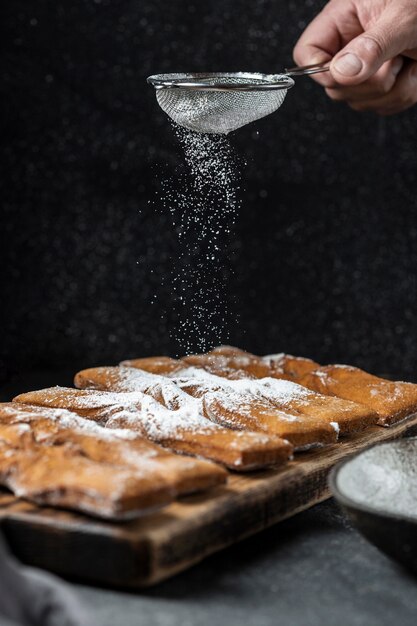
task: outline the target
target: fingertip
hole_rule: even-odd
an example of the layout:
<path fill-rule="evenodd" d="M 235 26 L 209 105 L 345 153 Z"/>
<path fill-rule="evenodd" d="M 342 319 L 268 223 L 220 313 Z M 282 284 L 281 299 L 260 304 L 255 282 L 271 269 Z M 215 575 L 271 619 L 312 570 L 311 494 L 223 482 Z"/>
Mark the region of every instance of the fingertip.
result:
<path fill-rule="evenodd" d="M 336 83 L 347 86 L 358 84 L 364 80 L 362 76 L 363 68 L 363 62 L 356 54 L 349 52 L 343 52 L 343 53 L 334 57 L 330 64 L 330 73 Z"/>
<path fill-rule="evenodd" d="M 350 41 L 346 47 L 337 53 L 331 63 L 331 72 L 336 81 L 342 85 L 349 86 L 358 85 L 373 76 L 383 65 L 386 60 L 395 56 L 390 57 L 387 53 L 387 46 L 381 36 L 380 29 L 375 26 L 374 28 L 362 33 Z"/>
<path fill-rule="evenodd" d="M 298 43 L 293 52 L 293 57 L 297 67 L 303 67 L 305 66 L 322 64 L 330 61 L 332 57 L 329 53 L 312 46 L 306 45 L 298 46 Z M 321 73 L 311 74 L 310 77 L 319 84 L 324 87 L 330 87 L 335 85 L 335 82 L 329 72 L 323 72 Z"/>
<path fill-rule="evenodd" d="M 311 58 L 309 64 L 320 64 L 324 63 L 329 62 L 332 60 L 332 55 L 322 50 L 316 50 L 316 52 L 311 55 Z"/>
<path fill-rule="evenodd" d="M 293 58 L 295 63 L 299 66 L 303 66 L 324 63 L 331 60 L 331 55 L 327 52 L 318 48 L 315 46 L 298 42 L 293 50 Z"/>

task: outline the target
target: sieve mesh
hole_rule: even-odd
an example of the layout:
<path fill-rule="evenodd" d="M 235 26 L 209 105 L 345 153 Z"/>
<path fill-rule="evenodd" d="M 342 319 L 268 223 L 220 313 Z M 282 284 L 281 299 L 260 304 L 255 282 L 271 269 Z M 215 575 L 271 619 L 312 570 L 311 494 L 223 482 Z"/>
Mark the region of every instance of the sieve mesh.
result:
<path fill-rule="evenodd" d="M 159 105 L 170 118 L 179 125 L 200 133 L 226 134 L 256 120 L 275 112 L 283 103 L 288 89 L 293 85 L 293 81 L 287 76 L 275 75 L 268 77 L 264 75 L 254 75 L 223 74 L 219 75 L 169 75 L 178 77 L 175 88 L 163 86 L 162 76 L 156 77 L 160 81 L 156 94 Z M 196 81 L 196 85 L 192 84 L 191 77 Z"/>

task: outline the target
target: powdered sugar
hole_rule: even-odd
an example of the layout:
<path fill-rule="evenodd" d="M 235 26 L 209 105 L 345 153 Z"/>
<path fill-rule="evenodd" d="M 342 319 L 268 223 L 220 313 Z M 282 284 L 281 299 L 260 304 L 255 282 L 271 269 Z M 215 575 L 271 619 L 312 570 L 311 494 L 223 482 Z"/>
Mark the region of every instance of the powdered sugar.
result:
<path fill-rule="evenodd" d="M 114 420 L 118 421 L 120 418 L 132 427 L 139 424 L 141 430 L 152 439 L 157 440 L 181 437 L 182 432 L 197 432 L 200 434 L 212 432 L 220 428 L 202 416 L 199 412 L 194 402 L 189 402 L 176 410 L 169 410 L 157 402 L 150 396 L 145 395 L 140 403 L 139 412 L 127 409 L 123 409 L 112 416 L 107 424 L 110 427 Z"/>
<path fill-rule="evenodd" d="M 330 422 L 330 425 L 333 427 L 337 434 L 339 434 L 340 431 L 340 427 L 338 422 Z"/>
<path fill-rule="evenodd" d="M 169 282 L 172 298 L 172 306 L 168 314 L 171 319 L 170 325 L 172 336 L 177 342 L 182 352 L 204 351 L 227 338 L 226 328 L 230 318 L 229 305 L 231 299 L 227 292 L 231 270 L 230 263 L 229 237 L 235 221 L 238 206 L 239 174 L 236 156 L 228 140 L 224 136 L 195 133 L 175 125 L 174 131 L 181 146 L 185 162 L 176 172 L 176 176 L 162 182 L 162 206 L 171 213 L 173 232 L 177 236 L 178 251 L 172 261 L 172 274 L 161 279 Z"/>
<path fill-rule="evenodd" d="M 152 439 L 158 441 L 168 438 L 180 437 L 183 432 L 191 432 L 208 433 L 219 429 L 219 427 L 203 416 L 199 410 L 200 406 L 197 400 L 183 393 L 182 406 L 176 410 L 170 410 L 158 402 L 151 396 L 138 391 L 130 392 L 120 392 L 66 389 L 57 387 L 36 392 L 30 395 L 36 396 L 46 404 L 55 402 L 64 403 L 72 410 L 90 412 L 93 419 L 99 419 L 102 424 L 109 427 L 119 424 L 140 432 Z M 153 378 L 150 374 L 147 378 Z"/>
<path fill-rule="evenodd" d="M 66 409 L 57 409 L 48 407 L 27 405 L 19 402 L 16 402 L 9 406 L 2 405 L 1 412 L 16 418 L 19 422 L 27 420 L 29 424 L 33 420 L 38 420 L 43 417 L 53 424 L 57 424 L 59 427 L 72 429 L 83 434 L 90 434 L 102 439 L 109 441 L 113 441 L 116 439 L 137 439 L 137 433 L 121 429 L 109 431 L 92 420 L 86 419 Z"/>
<path fill-rule="evenodd" d="M 261 359 L 262 361 L 271 362 L 269 361 L 276 362 L 280 362 L 285 358 L 286 354 L 282 352 L 281 353 L 271 354 L 262 356 Z"/>
<path fill-rule="evenodd" d="M 332 380 L 331 374 L 330 376 L 328 372 L 318 369 L 313 372 L 314 376 L 319 379 L 321 383 L 325 385 Z"/>
<path fill-rule="evenodd" d="M 249 379 L 249 378 L 234 380 L 226 379 L 195 367 L 188 367 L 169 375 L 170 378 L 175 381 L 178 386 L 183 388 L 188 386 L 193 383 L 197 382 L 203 386 L 207 391 L 213 391 L 217 389 L 230 390 L 241 394 L 245 394 L 277 400 L 281 403 L 287 404 L 295 400 L 303 400 L 313 395 L 311 391 L 293 382 L 266 377 L 259 379 Z"/>

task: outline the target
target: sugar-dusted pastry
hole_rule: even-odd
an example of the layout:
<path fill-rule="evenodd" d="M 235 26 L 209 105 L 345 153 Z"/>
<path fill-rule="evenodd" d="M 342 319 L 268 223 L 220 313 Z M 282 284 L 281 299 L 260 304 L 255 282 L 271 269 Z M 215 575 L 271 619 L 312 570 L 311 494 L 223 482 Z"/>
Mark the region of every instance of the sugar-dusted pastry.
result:
<path fill-rule="evenodd" d="M 352 401 L 366 406 L 378 415 L 378 424 L 386 426 L 400 421 L 417 410 L 417 385 L 409 383 L 388 381 L 370 374 L 358 368 L 345 365 L 333 365 L 321 366 L 317 363 L 309 359 L 282 354 L 263 356 L 264 361 L 268 363 L 271 368 L 271 375 L 280 378 L 287 378 L 320 393 Z"/>
<path fill-rule="evenodd" d="M 330 431 L 334 428 L 341 436 L 360 431 L 377 422 L 378 417 L 373 409 L 354 402 L 317 393 L 311 393 L 301 386 L 287 380 L 288 376 L 273 378 L 273 368 L 270 377 L 253 380 L 251 376 L 244 378 L 243 369 L 239 370 L 239 375 L 231 378 L 224 372 L 222 376 L 217 376 L 202 368 L 202 360 L 199 367 L 186 367 L 182 370 L 174 369 L 165 375 L 194 397 L 200 397 L 209 391 L 218 393 L 211 406 L 216 406 L 216 421 L 234 427 L 249 428 L 277 434 L 287 439 L 297 448 L 315 443 L 329 443 L 334 440 L 334 435 Z M 229 346 L 225 351 L 231 356 L 214 351 L 208 355 L 214 358 L 243 358 L 243 352 Z M 226 401 L 233 388 L 235 392 L 233 406 L 233 423 L 230 419 L 230 409 L 231 403 Z M 213 410 L 209 410 L 207 399 L 204 404 L 206 416 L 214 420 Z M 242 393 L 244 389 L 253 396 L 251 400 L 246 396 L 239 401 L 236 393 Z M 220 403 L 224 404 L 224 421 L 220 420 L 219 409 Z M 251 426 L 248 421 L 248 406 L 251 406 Z M 301 368 L 306 372 L 310 364 L 301 364 Z M 128 370 L 120 376 L 129 377 Z M 291 426 L 287 423 L 291 419 Z"/>
<path fill-rule="evenodd" d="M 191 367 L 199 368 L 214 375 L 229 379 L 256 378 L 259 377 L 255 374 L 242 367 L 237 367 L 235 364 L 236 358 L 231 359 L 222 355 L 200 354 L 196 354 L 181 358 L 182 368 Z M 171 372 L 160 373 L 168 376 Z M 175 371 L 180 372 L 180 367 Z M 137 365 L 133 365 L 134 367 L 138 367 Z"/>
<path fill-rule="evenodd" d="M 75 386 L 80 389 L 94 389 L 103 391 L 126 392 L 138 391 L 146 393 L 148 388 L 163 382 L 167 383 L 168 387 L 174 387 L 174 389 L 180 396 L 184 394 L 173 382 L 161 375 L 151 373 L 142 369 L 125 366 L 104 366 L 100 367 L 85 369 L 75 374 L 74 381 Z M 164 402 L 164 406 L 172 407 Z M 150 394 L 156 399 L 158 399 L 154 394 Z"/>
<path fill-rule="evenodd" d="M 214 350 L 206 354 L 197 354 L 184 357 L 181 360 L 189 366 L 200 367 L 213 374 L 231 379 L 250 378 L 262 378 L 270 375 L 270 369 L 269 364 L 264 362 L 261 358 L 243 351 L 229 347 L 222 347 Z"/>
<path fill-rule="evenodd" d="M 82 418 L 74 412 L 14 402 L 7 405 L 1 405 L 0 421 L 10 423 L 24 421 L 36 427 L 36 438 L 55 436 L 61 436 L 64 428 L 66 437 L 68 429 L 75 429 L 91 437 L 89 448 L 92 457 L 95 461 L 110 462 L 140 471 L 145 462 L 148 468 L 152 466 L 154 472 L 160 474 L 165 482 L 169 483 L 177 495 L 184 495 L 207 489 L 225 482 L 227 475 L 223 469 L 210 461 L 177 455 L 142 437 L 136 432 L 125 429 L 107 429 L 91 420 Z"/>
<path fill-rule="evenodd" d="M 121 363 L 122 366 L 133 367 L 156 374 L 166 375 L 180 370 L 184 367 L 184 363 L 188 366 L 200 367 L 213 374 L 229 378 L 235 378 L 250 377 L 257 378 L 270 375 L 271 369 L 268 363 L 264 362 L 262 358 L 234 347 L 228 346 L 221 346 L 206 354 L 199 354 L 189 355 L 178 360 L 168 357 L 151 357 L 138 359 L 126 360 Z"/>
<path fill-rule="evenodd" d="M 181 359 L 186 363 L 192 364 L 210 373 L 231 379 L 256 378 L 275 378 L 279 380 L 286 380 L 304 385 L 306 378 L 303 377 L 319 368 L 319 364 L 307 358 L 297 357 L 283 353 L 259 357 L 230 346 L 221 346 L 206 354 L 195 355 Z M 364 410 L 363 405 L 359 406 L 359 400 L 348 404 L 341 402 L 337 403 L 323 402 L 323 398 L 310 396 L 308 402 L 311 407 L 316 409 L 321 405 L 319 411 L 322 416 L 328 411 L 330 416 L 338 415 L 337 419 L 333 417 L 334 421 L 338 422 L 341 435 L 348 434 L 361 430 L 375 423 L 377 414 L 376 407 L 368 405 L 368 411 Z M 328 396 L 333 394 L 328 394 L 324 387 L 317 387 L 313 385 L 311 389 Z M 354 398 L 340 395 L 340 399 L 354 400 Z M 178 369 L 172 374 L 179 374 Z M 295 409 L 294 403 L 290 409 Z"/>
<path fill-rule="evenodd" d="M 0 404 L 0 483 L 12 490 L 15 495 L 41 504 L 69 508 L 88 513 L 99 517 L 117 519 L 130 518 L 170 503 L 175 495 L 175 491 L 171 483 L 164 478 L 149 449 L 135 451 L 135 444 L 111 434 L 102 435 L 92 434 L 83 428 L 74 428 L 79 418 L 68 412 L 34 408 L 14 403 Z M 141 456 L 129 463 L 123 458 L 129 451 L 132 456 Z"/>
<path fill-rule="evenodd" d="M 50 407 L 68 409 L 82 416 L 95 421 L 109 428 L 126 428 L 137 432 L 153 441 L 176 451 L 199 456 L 216 461 L 236 470 L 246 470 L 285 463 L 291 455 L 292 447 L 288 442 L 276 437 L 269 437 L 260 433 L 236 431 L 224 428 L 212 422 L 201 414 L 199 402 L 183 393 L 180 408 L 168 409 L 150 395 L 140 392 L 115 393 L 55 387 L 23 394 L 14 399 L 18 402 Z"/>
<path fill-rule="evenodd" d="M 269 367 L 270 373 L 269 375 L 273 377 L 286 378 L 294 382 L 298 382 L 302 376 L 321 366 L 312 360 L 307 358 L 294 356 L 283 353 L 278 353 L 280 354 L 268 355 L 261 357 L 262 361 Z"/>
<path fill-rule="evenodd" d="M 328 365 L 316 369 L 305 374 L 300 379 L 301 384 L 318 392 L 354 401 L 363 405 L 376 412 L 378 416 L 378 424 L 387 426 L 401 420 L 417 411 L 417 385 L 404 382 L 392 382 L 372 375 L 358 368 L 344 365 Z"/>
<path fill-rule="evenodd" d="M 260 357 L 231 346 L 221 346 L 205 354 L 190 355 L 180 359 L 189 365 L 200 367 L 213 374 L 232 379 L 274 377 L 298 382 L 300 377 L 309 371 L 316 369 L 320 365 L 309 359 L 296 357 L 282 353 Z M 159 372 L 169 374 L 173 370 L 167 369 Z"/>
<path fill-rule="evenodd" d="M 156 374 L 166 374 L 183 368 L 183 363 L 179 360 L 164 356 L 157 357 L 149 357 L 124 361 L 120 364 L 123 366 L 134 367 Z"/>
<path fill-rule="evenodd" d="M 229 345 L 221 345 L 212 349 L 208 354 L 215 354 L 219 355 L 236 357 L 237 356 L 247 356 L 251 358 L 254 357 L 256 358 L 256 355 L 239 348 Z"/>
<path fill-rule="evenodd" d="M 383 425 L 392 424 L 417 411 L 417 386 L 409 383 L 387 381 L 350 366 L 338 365 L 321 366 L 311 359 L 281 353 L 273 355 L 267 355 L 261 358 L 262 362 L 269 368 L 269 376 L 280 379 L 286 379 L 296 382 L 322 394 L 352 401 L 367 407 L 378 415 L 378 424 Z M 232 372 L 231 377 L 240 379 L 241 375 L 235 370 L 239 368 L 246 369 L 245 359 L 252 364 L 248 371 L 256 376 L 256 369 L 254 364 L 259 357 L 229 346 L 225 346 L 216 349 L 204 356 L 209 358 L 211 362 L 207 368 L 214 373 L 217 366 L 219 374 L 221 369 L 225 372 Z M 203 359 L 200 359 L 199 366 L 204 366 Z"/>
<path fill-rule="evenodd" d="M 124 367 L 104 367 L 85 370 L 75 376 L 75 385 L 84 388 L 109 389 L 116 391 L 140 391 L 150 395 L 170 408 L 176 408 L 189 403 L 188 394 L 192 395 L 199 404 L 199 411 L 214 422 L 230 428 L 263 432 L 286 439 L 298 449 L 326 443 L 334 443 L 337 438 L 338 425 L 328 417 L 304 414 L 298 409 L 293 412 L 286 405 L 283 411 L 277 405 L 275 397 L 273 402 L 267 396 L 270 390 L 264 389 L 264 394 L 260 393 L 258 381 L 253 381 L 251 390 L 243 381 L 236 381 L 237 387 L 233 387 L 234 381 L 228 381 L 220 377 L 212 376 L 203 370 L 195 368 L 188 368 L 170 374 L 171 378 L 154 375 L 136 368 Z M 311 393 L 304 389 L 296 386 L 304 394 Z"/>
<path fill-rule="evenodd" d="M 233 393 L 248 394 L 259 401 L 266 401 L 273 407 L 293 419 L 297 418 L 299 422 L 304 423 L 306 431 L 308 426 L 315 424 L 327 425 L 334 428 L 342 435 L 348 434 L 362 430 L 368 426 L 377 423 L 377 414 L 369 408 L 357 403 L 316 393 L 298 384 L 285 380 L 280 380 L 272 378 L 227 380 L 196 368 L 189 368 L 169 375 L 180 387 L 193 395 L 204 393 L 204 388 L 210 388 L 214 391 L 217 385 L 221 387 L 224 395 Z M 265 411 L 259 419 L 265 419 Z M 205 395 L 205 407 L 207 408 L 207 400 Z"/>

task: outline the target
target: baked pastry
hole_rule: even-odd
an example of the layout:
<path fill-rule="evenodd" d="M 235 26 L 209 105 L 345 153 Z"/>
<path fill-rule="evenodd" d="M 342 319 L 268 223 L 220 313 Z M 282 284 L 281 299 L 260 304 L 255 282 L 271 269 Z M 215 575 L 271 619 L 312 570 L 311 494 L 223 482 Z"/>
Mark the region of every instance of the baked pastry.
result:
<path fill-rule="evenodd" d="M 205 393 L 209 381 L 211 391 L 217 391 L 217 398 L 211 404 L 216 407 L 216 421 L 232 427 L 240 422 L 240 427 L 255 429 L 261 428 L 267 432 L 278 432 L 280 436 L 287 438 L 297 448 L 312 445 L 314 438 L 316 443 L 331 443 L 332 436 L 329 432 L 332 427 L 342 436 L 360 431 L 377 422 L 378 417 L 373 408 L 339 398 L 333 398 L 317 393 L 307 393 L 300 385 L 291 387 L 291 371 L 298 367 L 301 379 L 303 373 L 315 366 L 313 361 L 280 355 L 279 365 L 271 363 L 275 357 L 266 357 L 262 367 L 257 370 L 261 358 L 231 347 L 222 347 L 206 355 L 197 355 L 198 367 L 187 367 L 181 370 L 172 367 L 165 374 L 193 396 Z M 223 389 L 222 401 L 227 408 L 227 397 L 231 389 L 241 390 L 252 384 L 251 394 L 256 397 L 257 406 L 252 398 L 251 424 L 248 420 L 248 399 L 242 398 L 241 405 L 245 407 L 243 418 L 239 416 L 239 401 L 234 402 L 232 423 L 230 410 L 226 410 L 228 421 L 221 421 L 218 413 L 220 400 L 219 389 Z M 256 372 L 264 371 L 266 366 L 271 376 L 259 379 L 256 385 L 254 378 Z M 146 363 L 140 360 L 129 361 L 137 367 L 146 367 L 152 362 L 149 358 Z M 213 420 L 215 416 L 209 409 L 207 400 L 205 406 L 206 415 Z M 311 430 L 313 426 L 324 426 L 328 433 Z M 187 356 L 183 361 L 186 365 L 195 358 Z M 271 417 L 271 408 L 282 412 Z M 213 372 L 219 371 L 221 376 L 209 375 Z M 281 424 L 281 418 L 286 415 L 286 423 Z M 259 406 L 261 396 L 264 404 Z M 269 412 L 265 404 L 266 400 L 269 405 Z M 292 419 L 291 428 L 287 423 Z M 185 384 L 184 377 L 190 380 Z M 286 371 L 280 371 L 282 365 Z M 198 378 L 202 379 L 196 384 Z"/>
<path fill-rule="evenodd" d="M 150 395 L 140 392 L 117 393 L 56 387 L 22 394 L 14 399 L 18 402 L 55 408 L 65 408 L 109 428 L 126 428 L 137 432 L 153 441 L 178 452 L 195 455 L 219 462 L 230 468 L 243 471 L 273 465 L 284 464 L 292 454 L 292 446 L 286 441 L 277 437 L 269 437 L 261 433 L 249 432 L 238 432 L 224 428 L 208 420 L 200 411 L 200 403 L 178 390 L 179 408 L 168 409 Z M 159 394 L 164 392 L 160 383 L 159 388 L 153 384 L 153 392 Z"/>
<path fill-rule="evenodd" d="M 314 392 L 300 385 L 287 380 L 278 380 L 271 377 L 253 380 L 249 379 L 227 380 L 193 368 L 189 368 L 169 375 L 177 384 L 193 395 L 197 394 L 195 380 L 197 380 L 199 391 L 208 385 L 216 386 L 221 384 L 223 393 L 227 395 L 231 393 L 249 394 L 258 401 L 267 402 L 275 409 L 286 415 L 290 419 L 296 419 L 304 425 L 305 430 L 314 425 L 330 426 L 342 435 L 350 434 L 361 430 L 377 422 L 377 416 L 375 412 L 365 406 L 338 398 L 331 398 L 322 394 Z M 260 415 L 258 419 L 262 420 L 264 416 Z"/>
<path fill-rule="evenodd" d="M 182 369 L 184 365 L 189 366 L 199 367 L 213 374 L 227 378 L 257 378 L 270 375 L 270 369 L 268 363 L 263 362 L 262 358 L 230 346 L 221 346 L 206 354 L 198 354 L 186 356 L 178 360 L 167 357 L 152 357 L 137 359 L 123 361 L 120 365 L 128 367 L 134 367 L 151 373 L 165 375 L 173 373 Z"/>
<path fill-rule="evenodd" d="M 275 377 L 298 382 L 300 377 L 309 371 L 316 369 L 320 365 L 309 359 L 288 355 L 283 353 L 261 357 L 230 346 L 221 346 L 205 354 L 190 355 L 181 359 L 187 364 L 202 368 L 211 373 L 233 379 L 246 377 L 253 378 Z M 171 373 L 172 370 L 167 368 L 166 373 Z"/>
<path fill-rule="evenodd" d="M 300 377 L 300 383 L 309 388 L 328 395 L 347 399 L 361 404 L 376 412 L 378 416 L 378 424 L 385 427 L 398 422 L 417 411 L 417 385 L 405 382 L 393 382 L 372 375 L 358 368 L 344 365 L 328 365 L 316 369 Z"/>
<path fill-rule="evenodd" d="M 152 469 L 154 473 L 160 475 L 164 482 L 168 483 L 175 495 L 184 495 L 208 489 L 225 482 L 227 478 L 226 472 L 219 466 L 208 461 L 173 454 L 135 433 L 124 429 L 106 429 L 90 420 L 81 417 L 69 411 L 13 402 L 6 404 L 0 404 L 0 424 L 13 424 L 23 423 L 31 425 L 37 442 L 61 441 L 68 437 L 71 439 L 75 431 L 90 438 L 84 442 L 90 459 L 99 462 L 112 463 L 116 466 L 129 468 L 142 473 L 144 464 L 146 469 Z"/>
<path fill-rule="evenodd" d="M 40 410 L 15 403 L 0 404 L 0 483 L 12 490 L 15 495 L 41 504 L 69 508 L 105 518 L 116 519 L 130 518 L 167 504 L 173 500 L 175 492 L 172 484 L 164 478 L 157 463 L 148 449 L 139 452 L 140 460 L 130 463 L 122 460 L 128 450 L 135 456 L 134 442 L 125 441 L 110 433 L 105 436 L 87 433 L 83 428 L 74 427 L 78 417 L 66 411 Z"/>
<path fill-rule="evenodd" d="M 139 391 L 149 394 L 169 408 L 177 408 L 183 404 L 188 405 L 190 395 L 200 402 L 199 411 L 214 422 L 230 428 L 262 432 L 287 439 L 298 449 L 326 443 L 334 443 L 337 439 L 338 426 L 333 423 L 335 415 L 311 415 L 298 409 L 292 411 L 283 401 L 278 406 L 276 397 L 271 398 L 270 390 L 260 381 L 229 381 L 216 376 L 212 376 L 203 370 L 194 367 L 171 373 L 169 379 L 134 368 L 126 367 L 103 367 L 89 369 L 78 373 L 75 378 L 75 386 L 83 388 L 109 389 L 115 391 Z M 316 395 L 294 384 L 292 391 L 312 396 Z M 285 381 L 274 381 L 279 385 L 283 386 Z M 334 407 L 334 403 L 325 398 L 326 402 Z M 361 408 L 361 414 L 370 412 Z M 249 382 L 253 388 L 248 388 Z"/>
<path fill-rule="evenodd" d="M 167 374 L 183 368 L 183 363 L 179 360 L 164 356 L 158 357 L 148 357 L 131 360 L 126 360 L 120 363 L 120 365 L 130 367 L 136 367 L 154 374 Z"/>
<path fill-rule="evenodd" d="M 290 355 L 283 353 L 278 353 L 280 354 L 268 355 L 261 357 L 262 361 L 267 364 L 270 370 L 270 376 L 289 379 L 295 382 L 299 382 L 302 376 L 321 366 L 313 360 L 307 358 Z"/>
<path fill-rule="evenodd" d="M 398 422 L 417 410 L 417 385 L 409 383 L 388 381 L 370 374 L 358 368 L 344 365 L 333 365 L 321 366 L 313 360 L 301 357 L 297 357 L 283 353 L 259 357 L 230 346 L 222 346 L 205 355 L 197 355 L 197 359 L 192 356 L 196 363 L 199 357 L 199 366 L 204 367 L 214 372 L 216 362 L 220 373 L 221 368 L 225 371 L 235 370 L 231 377 L 241 377 L 235 372 L 238 368 L 246 370 L 251 374 L 257 374 L 255 365 L 259 359 L 269 368 L 269 376 L 281 379 L 287 379 L 305 386 L 317 392 L 362 404 L 378 415 L 378 424 L 386 426 Z M 203 360 L 208 357 L 210 362 L 205 366 Z M 245 365 L 245 360 L 250 362 L 250 366 Z M 190 362 L 190 358 L 186 357 L 186 361 Z"/>
<path fill-rule="evenodd" d="M 236 350 L 232 352 L 232 348 L 228 348 L 228 352 L 226 354 L 218 349 L 206 354 L 198 354 L 186 356 L 181 359 L 187 366 L 199 367 L 215 375 L 231 379 L 252 378 L 261 378 L 270 376 L 270 368 L 268 363 L 262 361 L 262 359 L 251 354 Z"/>
<path fill-rule="evenodd" d="M 261 357 L 231 346 L 220 346 L 205 354 L 197 354 L 185 356 L 178 360 L 167 357 L 152 357 L 123 361 L 120 365 L 135 367 L 153 373 L 165 375 L 180 371 L 184 363 L 188 366 L 199 367 L 213 374 L 230 379 L 276 377 L 280 379 L 285 379 L 297 382 L 302 375 L 321 366 L 310 359 L 288 355 L 283 353 Z"/>
<path fill-rule="evenodd" d="M 393 383 L 372 377 L 361 370 L 346 366 L 321 366 L 312 360 L 282 353 L 260 357 L 229 346 L 221 346 L 206 354 L 182 358 L 186 364 L 192 363 L 212 373 L 231 379 L 241 379 L 245 377 L 260 377 L 261 373 L 269 377 L 295 382 L 321 394 L 357 403 L 355 407 L 341 404 L 333 409 L 340 411 L 337 420 L 340 426 L 341 435 L 361 430 L 372 424 L 388 425 L 402 419 L 417 409 L 415 401 L 417 387 L 406 383 Z M 375 396 L 376 391 L 374 387 L 372 393 L 366 391 L 367 386 L 374 386 L 378 381 L 378 397 Z M 343 368 L 343 376 L 339 373 L 329 378 L 330 370 L 336 372 L 338 368 Z M 358 408 L 359 404 L 368 408 L 368 415 Z"/>

